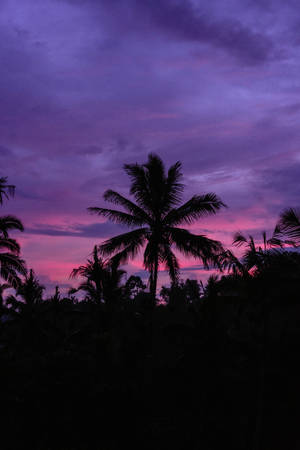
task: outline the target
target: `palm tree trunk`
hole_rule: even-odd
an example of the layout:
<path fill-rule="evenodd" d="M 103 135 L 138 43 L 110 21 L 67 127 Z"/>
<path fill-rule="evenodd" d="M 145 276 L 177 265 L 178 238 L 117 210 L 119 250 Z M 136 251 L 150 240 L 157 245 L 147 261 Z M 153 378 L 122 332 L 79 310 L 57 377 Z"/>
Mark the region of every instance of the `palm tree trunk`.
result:
<path fill-rule="evenodd" d="M 151 271 L 150 278 L 150 293 L 153 298 L 153 299 L 155 302 L 157 285 L 158 271 L 158 254 L 155 258 L 153 271 Z"/>

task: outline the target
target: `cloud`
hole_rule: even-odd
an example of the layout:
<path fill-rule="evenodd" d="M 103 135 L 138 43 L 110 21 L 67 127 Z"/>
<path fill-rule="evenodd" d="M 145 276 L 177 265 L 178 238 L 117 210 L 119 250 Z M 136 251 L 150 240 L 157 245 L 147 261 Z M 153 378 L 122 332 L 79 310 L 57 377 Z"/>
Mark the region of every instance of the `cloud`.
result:
<path fill-rule="evenodd" d="M 17 186 L 15 198 L 2 206 L 3 214 L 12 213 L 21 218 L 26 228 L 20 239 L 28 265 L 37 269 L 38 275 L 49 274 L 51 280 L 64 283 L 71 269 L 83 262 L 95 243 L 126 230 L 108 223 L 88 223 L 97 219 L 88 215 L 86 208 L 90 206 L 105 206 L 102 194 L 108 187 L 128 195 L 129 181 L 123 170 L 124 163 L 145 163 L 149 151 L 159 153 L 167 166 L 182 160 L 186 186 L 184 200 L 196 193 L 215 191 L 230 208 L 195 224 L 195 230 L 230 244 L 232 231 L 272 228 L 279 212 L 285 206 L 298 206 L 297 173 L 299 169 L 299 104 L 298 100 L 300 60 L 296 36 L 298 16 L 297 2 L 227 0 L 225 9 L 219 1 L 201 2 L 197 0 L 162 0 L 158 2 L 147 0 L 92 0 L 80 1 L 28 0 L 20 5 L 19 0 L 3 2 L 0 20 L 0 58 L 3 63 L 0 88 L 0 155 L 1 175 Z M 135 263 L 142 267 L 141 256 Z M 282 49 L 286 59 L 282 65 Z"/>
<path fill-rule="evenodd" d="M 257 31 L 255 26 L 245 24 L 237 17 L 231 17 L 225 14 L 220 16 L 213 10 L 220 10 L 220 3 L 211 2 L 212 7 L 189 0 L 161 0 L 157 2 L 150 0 L 99 0 L 88 0 L 83 3 L 77 0 L 66 0 L 67 3 L 78 7 L 91 8 L 96 20 L 104 20 L 102 25 L 117 37 L 117 30 L 122 31 L 122 35 L 138 35 L 144 38 L 159 33 L 167 38 L 171 38 L 175 41 L 208 45 L 216 49 L 222 50 L 247 66 L 260 65 L 274 58 L 275 46 L 270 36 L 266 35 L 265 30 Z M 236 3 L 236 10 L 240 12 L 240 3 Z M 111 43 L 116 41 L 109 39 L 109 47 L 111 50 Z M 251 9 L 248 4 L 244 11 Z M 239 14 L 242 19 L 245 15 Z"/>
<path fill-rule="evenodd" d="M 192 2 L 188 0 L 183 1 L 165 0 L 159 2 L 155 2 L 148 0 L 141 2 L 135 0 L 132 7 L 137 9 L 140 4 L 145 16 L 149 14 L 154 24 L 162 30 L 174 37 L 182 40 L 203 43 L 222 49 L 241 60 L 245 64 L 253 65 L 263 63 L 270 59 L 273 49 L 273 44 L 270 38 L 263 34 L 254 32 L 249 28 L 243 25 L 237 19 L 217 21 L 212 19 L 206 14 L 201 12 L 193 6 Z"/>
<path fill-rule="evenodd" d="M 260 171 L 256 179 L 256 191 L 258 191 L 263 199 L 270 213 L 279 215 L 282 209 L 290 207 L 300 207 L 300 187 L 299 183 L 300 161 L 295 159 L 291 161 L 287 161 L 280 167 L 267 168 Z"/>
<path fill-rule="evenodd" d="M 0 144 L 0 161 L 3 160 L 7 160 L 13 158 L 13 151 L 10 149 L 4 146 L 1 146 Z"/>
<path fill-rule="evenodd" d="M 107 222 L 103 223 L 94 223 L 86 225 L 82 224 L 78 224 L 74 226 L 70 229 L 66 229 L 62 227 L 56 226 L 46 226 L 39 224 L 33 224 L 33 227 L 26 228 L 26 233 L 29 234 L 39 235 L 54 236 L 70 236 L 78 238 L 90 238 L 94 237 L 99 239 L 126 232 L 127 230 L 117 225 Z"/>

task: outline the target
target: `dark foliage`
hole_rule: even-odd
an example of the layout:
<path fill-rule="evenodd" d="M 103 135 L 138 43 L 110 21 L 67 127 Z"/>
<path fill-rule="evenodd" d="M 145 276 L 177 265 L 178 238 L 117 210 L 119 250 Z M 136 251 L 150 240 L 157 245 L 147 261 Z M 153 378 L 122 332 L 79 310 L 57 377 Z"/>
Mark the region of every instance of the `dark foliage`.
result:
<path fill-rule="evenodd" d="M 300 276 L 294 274 L 300 272 L 299 256 L 283 254 L 270 260 L 264 272 L 246 280 L 247 290 L 231 275 L 210 282 L 204 290 L 196 281 L 187 280 L 166 291 L 168 306 L 154 306 L 152 295 L 145 293 L 141 280 L 129 279 L 135 287 L 125 297 L 123 290 L 116 308 L 111 309 L 108 303 L 98 303 L 91 300 L 77 302 L 74 298 L 64 298 L 57 289 L 53 297 L 41 301 L 42 288 L 31 272 L 20 291 L 17 314 L 11 309 L 3 308 L 0 321 L 1 401 L 3 413 L 1 439 L 2 449 L 73 450 L 136 448 L 153 449 L 218 449 L 224 446 L 238 450 L 258 449 L 276 450 L 297 448 L 300 393 L 298 383 L 300 333 L 298 325 Z M 279 279 L 277 257 L 290 258 L 286 273 Z M 270 278 L 277 279 L 276 289 L 270 290 Z"/>

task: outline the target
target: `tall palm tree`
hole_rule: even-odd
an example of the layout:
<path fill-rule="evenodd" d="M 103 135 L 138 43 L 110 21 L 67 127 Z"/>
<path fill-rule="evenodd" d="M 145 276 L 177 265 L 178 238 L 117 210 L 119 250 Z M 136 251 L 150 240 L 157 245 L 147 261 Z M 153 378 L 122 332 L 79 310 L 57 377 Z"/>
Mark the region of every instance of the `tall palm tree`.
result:
<path fill-rule="evenodd" d="M 195 195 L 185 203 L 179 206 L 182 196 L 183 189 L 181 167 L 181 163 L 177 162 L 169 168 L 167 175 L 162 161 L 157 155 L 149 154 L 147 163 L 141 165 L 137 164 L 125 164 L 124 169 L 131 181 L 130 194 L 135 198 L 135 203 L 113 190 L 107 190 L 104 194 L 104 199 L 122 207 L 126 211 L 95 207 L 87 208 L 91 212 L 107 218 L 115 223 L 122 224 L 135 229 L 107 240 L 100 247 L 101 254 L 112 256 L 112 260 L 122 263 L 126 263 L 130 257 L 134 258 L 144 245 L 144 266 L 149 272 L 150 292 L 155 298 L 159 265 L 163 264 L 167 267 L 172 282 L 177 284 L 179 273 L 179 262 L 172 249 L 173 244 L 177 250 L 185 255 L 201 259 L 206 268 L 211 263 L 216 263 L 217 257 L 223 250 L 221 243 L 202 235 L 196 235 L 185 229 L 177 226 L 181 224 L 190 225 L 201 217 L 216 213 L 225 204 L 213 193 Z"/>

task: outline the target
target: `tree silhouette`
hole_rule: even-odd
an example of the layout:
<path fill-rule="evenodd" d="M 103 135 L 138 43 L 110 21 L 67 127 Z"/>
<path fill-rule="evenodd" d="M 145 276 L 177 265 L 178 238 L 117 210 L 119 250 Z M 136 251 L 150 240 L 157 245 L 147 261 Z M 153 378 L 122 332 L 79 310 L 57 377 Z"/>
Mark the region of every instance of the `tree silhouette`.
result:
<path fill-rule="evenodd" d="M 173 245 L 180 252 L 187 256 L 201 259 L 206 268 L 211 263 L 215 264 L 218 256 L 223 250 L 221 243 L 202 235 L 195 235 L 186 229 L 177 227 L 181 224 L 191 224 L 203 216 L 214 214 L 225 205 L 214 193 L 196 195 L 179 207 L 183 190 L 181 167 L 181 163 L 177 162 L 171 166 L 166 174 L 162 160 L 157 155 L 149 154 L 147 163 L 141 165 L 137 164 L 125 164 L 124 169 L 131 181 L 130 193 L 135 198 L 136 204 L 113 190 L 107 190 L 104 194 L 104 199 L 123 207 L 126 212 L 112 209 L 93 207 L 88 208 L 89 212 L 105 217 L 114 222 L 135 229 L 107 240 L 100 247 L 101 254 L 112 256 L 113 260 L 123 263 L 136 256 L 144 245 L 144 266 L 149 272 L 150 292 L 155 298 L 159 265 L 163 264 L 167 267 L 172 283 L 177 283 L 179 274 L 179 262 L 172 249 Z"/>
<path fill-rule="evenodd" d="M 41 285 L 39 281 L 36 277 L 34 271 L 31 269 L 29 273 L 25 278 L 25 279 L 18 287 L 16 291 L 16 296 L 11 295 L 6 300 L 8 304 L 10 304 L 15 311 L 22 312 L 25 310 L 30 310 L 37 304 L 42 302 L 42 298 L 45 287 Z M 18 299 L 20 296 L 21 300 Z"/>
<path fill-rule="evenodd" d="M 57 307 L 61 301 L 61 296 L 59 286 L 55 286 L 55 291 L 54 295 L 51 296 L 48 300 L 51 304 L 53 306 Z"/>
<path fill-rule="evenodd" d="M 16 240 L 9 237 L 9 231 L 14 230 L 25 231 L 22 222 L 14 216 L 10 215 L 7 215 L 0 217 L 0 249 L 3 251 L 0 251 L 0 277 L 4 279 L 7 283 L 16 288 L 20 282 L 19 275 L 25 276 L 26 274 L 25 262 L 20 257 L 20 247 Z M 7 184 L 7 177 L 0 177 L 0 204 L 2 204 L 4 197 L 8 199 L 9 195 L 13 195 L 15 187 L 12 185 Z"/>
<path fill-rule="evenodd" d="M 139 276 L 131 275 L 126 282 L 123 289 L 125 298 L 134 299 L 139 293 L 144 291 L 146 289 L 146 285 L 144 284 L 142 280 Z"/>
<path fill-rule="evenodd" d="M 222 256 L 222 264 L 224 269 L 225 267 L 235 275 L 247 277 L 253 271 L 259 271 L 264 262 L 265 256 L 269 250 L 279 247 L 281 248 L 285 245 L 286 241 L 282 241 L 275 232 L 273 234 L 271 238 L 267 239 L 267 235 L 265 231 L 262 232 L 262 244 L 256 244 L 253 235 L 246 236 L 239 231 L 234 234 L 233 239 L 233 245 L 239 248 L 244 246 L 245 250 L 241 259 L 237 258 L 229 249 Z"/>
<path fill-rule="evenodd" d="M 114 291 L 118 290 L 121 279 L 125 273 L 125 271 L 118 268 L 116 263 L 109 260 L 103 260 L 99 254 L 99 250 L 97 246 L 94 246 L 92 259 L 88 259 L 86 265 L 82 265 L 72 270 L 70 277 L 75 278 L 79 276 L 83 277 L 84 279 L 76 289 L 71 289 L 69 293 L 75 293 L 82 290 L 86 295 L 86 299 L 99 303 L 103 300 L 108 301 L 116 292 Z"/>
<path fill-rule="evenodd" d="M 0 218 L 0 249 L 2 250 L 0 253 L 0 276 L 13 287 L 17 287 L 20 280 L 18 275 L 25 275 L 26 273 L 25 262 L 19 257 L 20 251 L 20 247 L 16 240 L 9 237 L 8 230 L 15 229 L 23 231 L 23 227 L 20 221 L 16 218 L 12 216 L 6 216 Z"/>

